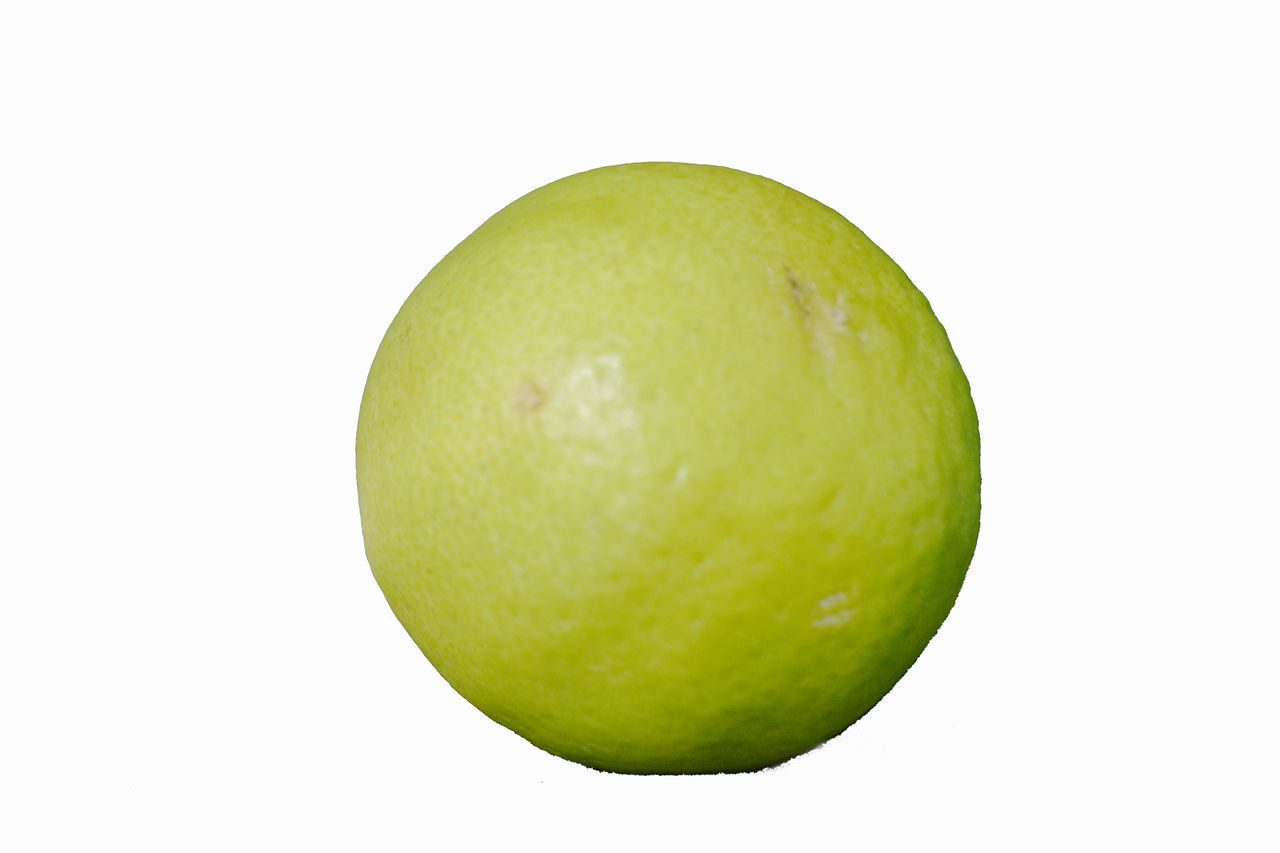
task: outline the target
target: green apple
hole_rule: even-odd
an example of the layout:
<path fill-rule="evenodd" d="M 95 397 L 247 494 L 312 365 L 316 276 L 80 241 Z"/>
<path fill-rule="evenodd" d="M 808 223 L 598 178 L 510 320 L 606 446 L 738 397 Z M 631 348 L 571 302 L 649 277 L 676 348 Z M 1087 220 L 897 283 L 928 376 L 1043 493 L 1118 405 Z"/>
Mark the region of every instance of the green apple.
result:
<path fill-rule="evenodd" d="M 373 362 L 360 412 L 357 441 L 358 488 L 367 559 L 397 618 L 443 677 L 481 711 L 549 752 L 592 767 L 635 774 L 752 771 L 792 758 L 844 730 L 878 702 L 923 651 L 956 600 L 975 547 L 979 521 L 979 437 L 969 386 L 940 322 L 900 268 L 851 223 L 818 202 L 771 180 L 722 167 L 644 162 L 584 172 L 535 190 L 494 215 L 434 267 L 397 314 Z"/>

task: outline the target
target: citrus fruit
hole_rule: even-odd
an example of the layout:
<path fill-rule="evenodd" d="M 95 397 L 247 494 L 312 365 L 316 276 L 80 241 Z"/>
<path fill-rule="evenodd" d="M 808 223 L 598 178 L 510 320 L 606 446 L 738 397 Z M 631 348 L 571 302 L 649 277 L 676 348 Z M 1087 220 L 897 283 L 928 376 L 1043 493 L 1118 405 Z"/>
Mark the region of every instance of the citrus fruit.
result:
<path fill-rule="evenodd" d="M 890 258 L 837 212 L 776 182 L 729 168 L 645 162 L 592 170 L 541 187 L 492 216 L 434 267 L 399 310 L 378 350 L 364 392 L 357 433 L 357 481 L 367 557 L 393 611 L 440 674 L 478 709 L 547 751 L 598 769 L 638 773 L 746 772 L 782 762 L 841 732 L 875 705 L 914 662 L 952 608 L 974 551 L 979 521 L 979 440 L 969 384 L 929 303 Z"/>

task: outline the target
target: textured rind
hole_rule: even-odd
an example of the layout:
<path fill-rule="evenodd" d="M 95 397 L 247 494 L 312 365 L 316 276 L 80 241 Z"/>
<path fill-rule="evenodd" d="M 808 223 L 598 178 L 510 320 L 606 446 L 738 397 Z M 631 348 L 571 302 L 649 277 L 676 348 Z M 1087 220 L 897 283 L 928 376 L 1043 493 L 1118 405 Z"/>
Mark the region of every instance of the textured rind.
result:
<path fill-rule="evenodd" d="M 968 383 L 932 310 L 896 264 L 840 215 L 800 193 L 758 176 L 716 167 L 651 162 L 594 170 L 557 181 L 514 202 L 472 233 L 429 273 L 396 316 L 375 358 L 362 403 L 356 444 L 360 507 L 369 564 L 399 620 L 442 675 L 481 711 L 552 753 L 601 769 L 638 773 L 748 771 L 784 761 L 841 732 L 879 701 L 923 650 L 955 601 L 976 544 L 979 513 L 978 429 Z"/>

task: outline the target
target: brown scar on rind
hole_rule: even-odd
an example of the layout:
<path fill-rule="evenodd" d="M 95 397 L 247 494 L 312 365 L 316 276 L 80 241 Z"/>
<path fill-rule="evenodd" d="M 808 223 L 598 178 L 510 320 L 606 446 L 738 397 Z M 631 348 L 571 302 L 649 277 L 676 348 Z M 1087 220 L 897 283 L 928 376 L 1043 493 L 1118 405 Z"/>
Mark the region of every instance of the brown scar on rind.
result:
<path fill-rule="evenodd" d="M 800 281 L 794 272 L 790 267 L 784 267 L 785 276 L 789 285 L 791 295 L 802 313 L 806 318 L 810 315 L 811 311 L 802 291 L 802 287 Z"/>
<path fill-rule="evenodd" d="M 833 355 L 833 336 L 847 333 L 851 318 L 842 291 L 836 294 L 835 304 L 828 304 L 816 284 L 799 276 L 787 265 L 782 268 L 793 300 L 799 308 L 801 321 L 813 345 L 828 358 Z"/>

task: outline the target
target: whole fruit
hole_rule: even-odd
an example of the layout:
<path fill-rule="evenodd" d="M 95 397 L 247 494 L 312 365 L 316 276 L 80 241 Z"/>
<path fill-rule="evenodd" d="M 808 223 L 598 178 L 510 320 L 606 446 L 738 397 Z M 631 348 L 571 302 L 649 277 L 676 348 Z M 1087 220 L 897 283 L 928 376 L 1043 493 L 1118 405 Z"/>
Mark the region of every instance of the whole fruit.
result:
<path fill-rule="evenodd" d="M 786 760 L 839 733 L 877 704 L 919 655 L 951 609 L 975 548 L 979 518 L 979 431 L 967 380 L 930 305 L 894 262 L 846 219 L 814 200 L 768 179 L 721 167 L 645 162 L 590 171 L 543 186 L 495 214 L 434 267 L 397 314 L 373 362 L 360 413 L 356 451 L 360 508 L 368 560 L 394 612 L 445 680 L 483 712 L 549 752 L 596 768 L 632 773 L 688 773 L 755 770 Z"/>

